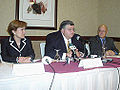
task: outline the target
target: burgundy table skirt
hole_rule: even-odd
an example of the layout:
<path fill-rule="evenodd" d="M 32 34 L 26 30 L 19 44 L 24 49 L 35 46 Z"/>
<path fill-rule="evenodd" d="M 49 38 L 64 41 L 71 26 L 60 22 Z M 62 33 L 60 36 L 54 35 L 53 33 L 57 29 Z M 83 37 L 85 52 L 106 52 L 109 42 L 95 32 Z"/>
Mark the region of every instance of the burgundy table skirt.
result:
<path fill-rule="evenodd" d="M 75 72 L 84 71 L 94 69 L 96 68 L 85 69 L 82 67 L 78 67 L 79 63 L 80 62 L 75 62 L 71 61 L 70 64 L 65 64 L 65 62 L 55 62 L 51 63 L 51 65 L 54 69 L 56 73 L 66 73 Z M 114 60 L 111 62 L 104 63 L 104 66 L 102 67 L 95 67 L 98 68 L 113 68 L 120 67 L 120 58 L 111 58 Z M 52 68 L 48 65 L 44 65 L 45 71 L 46 72 L 53 72 Z"/>

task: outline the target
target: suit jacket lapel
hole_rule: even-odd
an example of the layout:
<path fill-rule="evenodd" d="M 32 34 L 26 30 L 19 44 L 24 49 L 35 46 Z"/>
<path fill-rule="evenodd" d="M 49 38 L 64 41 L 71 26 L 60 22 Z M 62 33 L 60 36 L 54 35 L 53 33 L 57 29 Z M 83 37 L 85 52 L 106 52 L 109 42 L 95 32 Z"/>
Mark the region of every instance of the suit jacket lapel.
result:
<path fill-rule="evenodd" d="M 25 43 L 26 39 L 25 37 L 21 42 L 20 52 L 23 50 L 26 45 L 26 41 Z"/>
<path fill-rule="evenodd" d="M 102 45 L 102 44 L 99 36 L 97 36 L 97 40 L 100 46 L 101 49 Z"/>
<path fill-rule="evenodd" d="M 109 47 L 108 39 L 106 36 L 105 41 L 105 46 L 106 50 L 108 45 Z"/>
<path fill-rule="evenodd" d="M 16 44 L 14 39 L 12 38 L 14 37 L 10 37 L 9 39 L 10 45 L 11 46 L 17 51 L 20 52 L 17 46 L 17 44 Z"/>
<path fill-rule="evenodd" d="M 18 47 L 13 37 L 11 37 L 9 38 L 10 46 L 11 46 L 17 51 L 20 53 L 24 48 L 26 45 L 26 41 L 25 43 L 26 39 L 25 37 L 21 42 L 20 50 Z"/>
<path fill-rule="evenodd" d="M 74 38 L 75 35 L 71 38 L 71 42 L 74 46 L 76 42 L 76 40 Z"/>
<path fill-rule="evenodd" d="M 64 49 L 66 53 L 67 51 L 67 50 L 64 39 L 62 39 L 61 42 L 63 49 L 63 51 Z"/>
<path fill-rule="evenodd" d="M 60 41 L 62 46 L 59 47 L 62 47 L 63 51 L 64 49 L 66 53 L 67 51 L 67 50 L 64 39 L 61 32 L 59 30 L 59 34 L 58 37 L 60 40 L 58 41 Z"/>

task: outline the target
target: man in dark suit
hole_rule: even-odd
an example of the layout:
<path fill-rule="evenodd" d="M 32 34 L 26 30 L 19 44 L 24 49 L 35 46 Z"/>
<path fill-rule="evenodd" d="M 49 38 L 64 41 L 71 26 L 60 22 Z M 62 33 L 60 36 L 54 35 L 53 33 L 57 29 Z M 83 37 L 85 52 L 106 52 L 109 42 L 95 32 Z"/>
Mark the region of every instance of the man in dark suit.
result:
<path fill-rule="evenodd" d="M 67 57 L 72 57 L 73 53 L 69 48 L 68 45 L 68 43 L 72 43 L 72 45 L 75 45 L 76 49 L 75 48 L 75 53 L 77 57 L 82 57 L 80 56 L 84 54 L 81 54 L 81 52 L 83 53 L 87 50 L 83 48 L 85 47 L 84 46 L 80 39 L 81 39 L 80 36 L 81 35 L 75 34 L 74 27 L 74 23 L 72 21 L 68 20 L 65 21 L 63 21 L 60 26 L 59 31 L 51 33 L 47 35 L 45 50 L 45 56 L 50 56 L 48 57 L 54 58 L 54 57 L 56 53 L 55 49 L 56 50 L 59 50 L 59 54 L 61 58 L 64 52 L 65 53 Z"/>
<path fill-rule="evenodd" d="M 115 47 L 113 40 L 113 39 L 106 37 L 106 35 L 108 31 L 108 30 L 107 26 L 103 24 L 104 25 L 100 25 L 98 28 L 98 35 L 97 35 L 89 40 L 90 42 L 90 51 L 91 55 L 96 55 L 101 56 L 105 55 L 109 56 L 118 55 L 119 54 L 119 50 Z"/>

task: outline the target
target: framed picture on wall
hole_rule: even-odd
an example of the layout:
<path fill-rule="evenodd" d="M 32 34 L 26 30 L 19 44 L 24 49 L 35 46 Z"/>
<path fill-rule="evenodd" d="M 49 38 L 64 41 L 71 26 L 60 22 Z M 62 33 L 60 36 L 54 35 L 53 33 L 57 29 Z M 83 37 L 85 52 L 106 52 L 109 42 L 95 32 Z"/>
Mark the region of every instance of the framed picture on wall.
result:
<path fill-rule="evenodd" d="M 27 29 L 41 29 L 52 30 L 56 30 L 57 28 L 57 0 L 16 0 L 16 8 L 15 19 L 16 19 L 27 22 L 28 26 Z"/>

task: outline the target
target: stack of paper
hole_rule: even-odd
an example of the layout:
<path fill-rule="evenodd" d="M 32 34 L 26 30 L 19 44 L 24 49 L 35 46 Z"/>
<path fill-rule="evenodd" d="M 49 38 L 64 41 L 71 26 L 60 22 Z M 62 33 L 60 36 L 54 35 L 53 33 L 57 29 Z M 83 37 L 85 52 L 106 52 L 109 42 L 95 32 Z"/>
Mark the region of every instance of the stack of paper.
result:
<path fill-rule="evenodd" d="M 25 64 L 13 64 L 13 72 L 12 70 L 13 75 L 17 76 L 21 76 L 30 75 L 41 74 L 45 73 L 44 67 L 43 63 L 29 63 Z"/>

